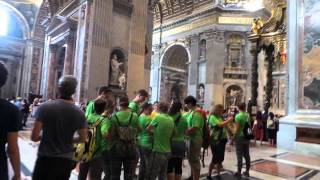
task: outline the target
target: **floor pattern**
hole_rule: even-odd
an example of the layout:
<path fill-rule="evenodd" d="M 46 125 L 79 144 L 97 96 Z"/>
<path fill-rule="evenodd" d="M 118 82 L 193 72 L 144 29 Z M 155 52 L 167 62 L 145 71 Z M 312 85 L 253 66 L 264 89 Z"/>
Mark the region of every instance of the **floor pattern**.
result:
<path fill-rule="evenodd" d="M 312 171 L 311 170 L 306 168 L 288 164 L 283 163 L 274 161 L 264 160 L 265 161 L 258 162 L 252 165 L 251 169 L 256 171 L 272 175 L 288 179 L 295 179 L 299 177 L 300 177 L 308 172 Z"/>

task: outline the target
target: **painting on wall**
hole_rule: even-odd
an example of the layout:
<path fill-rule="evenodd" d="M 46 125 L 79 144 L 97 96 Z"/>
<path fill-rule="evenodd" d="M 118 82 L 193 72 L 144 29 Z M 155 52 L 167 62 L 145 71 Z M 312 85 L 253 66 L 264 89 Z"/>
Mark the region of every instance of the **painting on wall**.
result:
<path fill-rule="evenodd" d="M 301 80 L 303 86 L 302 91 L 303 98 L 300 104 L 300 108 L 307 109 L 320 109 L 320 63 L 319 59 L 320 55 L 320 0 L 303 0 L 304 9 L 303 10 L 304 14 L 302 18 L 303 22 L 300 27 L 303 31 L 304 49 L 303 47 L 302 59 Z"/>

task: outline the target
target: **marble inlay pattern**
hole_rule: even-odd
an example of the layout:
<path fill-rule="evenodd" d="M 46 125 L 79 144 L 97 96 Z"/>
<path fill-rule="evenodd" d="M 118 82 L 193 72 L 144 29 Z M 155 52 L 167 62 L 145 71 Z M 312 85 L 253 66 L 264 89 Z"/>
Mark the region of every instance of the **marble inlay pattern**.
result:
<path fill-rule="evenodd" d="M 258 162 L 255 164 L 253 164 L 251 169 L 253 170 L 267 174 L 270 174 L 275 176 L 282 177 L 288 179 L 292 179 L 297 178 L 301 176 L 310 171 L 310 169 L 305 168 L 297 166 L 274 161 L 264 160 L 266 161 Z"/>
<path fill-rule="evenodd" d="M 314 157 L 303 155 L 298 154 L 294 153 L 290 153 L 283 155 L 279 157 L 276 158 L 280 159 L 296 162 L 304 164 L 307 163 L 309 165 L 316 166 L 320 166 L 320 158 L 318 157 Z"/>

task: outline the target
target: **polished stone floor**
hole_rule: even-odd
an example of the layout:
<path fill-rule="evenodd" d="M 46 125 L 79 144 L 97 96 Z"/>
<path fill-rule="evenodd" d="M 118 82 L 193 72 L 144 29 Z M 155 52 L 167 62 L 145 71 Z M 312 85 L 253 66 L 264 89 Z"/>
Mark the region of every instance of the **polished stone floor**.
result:
<path fill-rule="evenodd" d="M 320 157 L 317 157 L 304 154 L 299 154 L 275 148 L 270 147 L 266 144 L 260 145 L 256 145 L 252 144 L 250 150 L 252 165 L 252 169 L 250 173 L 252 179 L 281 180 L 287 179 L 291 179 L 308 180 L 306 179 L 316 180 L 320 180 Z M 29 140 L 30 134 L 30 130 L 28 129 L 20 133 L 19 143 L 22 163 L 22 168 L 23 179 L 27 180 L 31 179 L 31 176 L 37 151 L 38 143 L 34 143 Z M 227 148 L 223 165 L 225 170 L 221 175 L 221 179 L 231 180 L 236 179 L 232 174 L 237 169 L 236 162 L 235 148 L 232 146 L 227 146 Z M 211 150 L 205 153 L 205 166 L 201 170 L 202 179 L 205 179 L 211 158 Z M 190 174 L 190 168 L 187 161 L 185 159 L 183 169 L 183 178 L 187 178 Z M 72 173 L 71 180 L 77 179 L 77 170 L 75 169 Z M 213 179 L 217 179 L 214 174 L 212 174 Z"/>

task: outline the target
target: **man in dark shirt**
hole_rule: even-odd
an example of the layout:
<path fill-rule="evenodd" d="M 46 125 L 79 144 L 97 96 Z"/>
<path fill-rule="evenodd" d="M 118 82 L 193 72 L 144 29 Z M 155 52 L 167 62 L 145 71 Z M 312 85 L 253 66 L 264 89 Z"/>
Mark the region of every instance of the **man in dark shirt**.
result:
<path fill-rule="evenodd" d="M 0 98 L 0 180 L 7 180 L 9 179 L 8 175 L 7 154 L 5 147 L 8 143 L 8 153 L 10 160 L 12 166 L 14 171 L 14 175 L 13 180 L 20 180 L 20 162 L 19 149 L 17 141 L 18 140 L 19 120 L 19 111 L 17 107 L 8 101 Z M 4 65 L 0 62 L 0 88 L 6 83 L 8 73 Z"/>
<path fill-rule="evenodd" d="M 35 115 L 36 119 L 32 132 L 31 139 L 34 141 L 41 141 L 38 151 L 38 156 L 33 174 L 33 180 L 68 180 L 72 170 L 75 167 L 73 143 L 85 142 L 87 135 L 87 123 L 84 114 L 73 102 L 72 96 L 75 92 L 77 84 L 77 80 L 72 76 L 63 76 L 59 81 L 58 85 L 59 93 L 59 99 L 53 100 L 43 104 L 39 107 Z M 77 131 L 78 136 L 74 136 Z M 41 129 L 42 131 L 42 135 L 40 135 Z"/>

